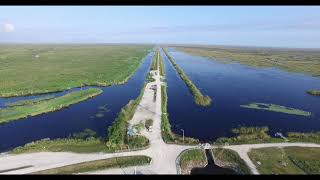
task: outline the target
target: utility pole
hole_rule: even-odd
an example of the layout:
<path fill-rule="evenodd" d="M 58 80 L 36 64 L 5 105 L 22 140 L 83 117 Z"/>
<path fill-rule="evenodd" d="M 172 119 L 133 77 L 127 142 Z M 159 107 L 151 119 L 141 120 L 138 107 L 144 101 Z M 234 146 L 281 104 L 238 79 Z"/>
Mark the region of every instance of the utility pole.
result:
<path fill-rule="evenodd" d="M 184 143 L 184 130 L 182 128 L 181 130 L 183 134 L 183 145 Z"/>

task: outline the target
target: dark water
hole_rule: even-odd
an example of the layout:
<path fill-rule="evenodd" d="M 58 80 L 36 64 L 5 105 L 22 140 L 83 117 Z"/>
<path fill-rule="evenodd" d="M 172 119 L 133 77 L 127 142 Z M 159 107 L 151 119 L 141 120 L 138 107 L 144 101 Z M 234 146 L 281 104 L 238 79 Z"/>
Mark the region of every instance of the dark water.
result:
<path fill-rule="evenodd" d="M 113 122 L 121 108 L 128 103 L 130 99 L 134 99 L 138 96 L 143 85 L 151 64 L 151 60 L 154 52 L 150 52 L 144 59 L 142 63 L 135 73 L 128 82 L 122 85 L 118 85 L 107 87 L 100 87 L 103 91 L 103 93 L 93 98 L 73 105 L 68 108 L 63 109 L 59 111 L 49 113 L 20 120 L 11 122 L 6 124 L 0 125 L 0 153 L 36 140 L 47 138 L 51 139 L 68 137 L 70 134 L 80 132 L 87 128 L 94 130 L 101 137 L 106 137 L 107 133 L 107 129 Z M 45 96 L 44 94 L 39 96 L 8 98 L 0 98 L 0 106 L 4 106 L 5 103 Z M 98 107 L 106 105 L 108 112 L 103 112 L 104 117 L 100 118 L 94 117 L 99 111 Z M 82 88 L 75 88 L 64 92 L 56 93 L 55 95 L 59 96 L 69 92 L 81 89 Z"/>
<path fill-rule="evenodd" d="M 198 168 L 193 168 L 191 171 L 191 175 L 198 175 L 213 174 L 217 174 L 215 175 L 222 174 L 237 174 L 234 170 L 227 168 L 223 168 L 219 166 L 217 166 L 214 162 L 212 155 L 209 150 L 206 150 L 206 154 L 208 162 L 207 166 L 206 166 L 202 168 L 196 167 Z"/>
<path fill-rule="evenodd" d="M 168 91 L 168 111 L 173 133 L 182 134 L 182 128 L 187 136 L 198 138 L 203 141 L 210 141 L 222 136 L 232 136 L 229 130 L 241 126 L 269 126 L 271 136 L 278 132 L 285 133 L 289 131 L 297 131 L 301 132 L 320 131 L 320 98 L 315 96 L 308 95 L 305 91 L 309 89 L 320 89 L 320 79 L 302 74 L 286 72 L 275 68 L 254 68 L 236 63 L 229 64 L 225 64 L 202 57 L 189 55 L 169 48 L 169 52 L 176 62 L 185 72 L 204 95 L 209 95 L 213 100 L 213 105 L 207 108 L 198 106 L 194 102 L 193 97 L 184 83 L 175 71 L 172 66 L 163 53 L 167 75 Z M 299 116 L 267 111 L 249 109 L 240 107 L 241 104 L 247 104 L 253 102 L 271 103 L 305 110 L 314 114 L 310 117 Z"/>

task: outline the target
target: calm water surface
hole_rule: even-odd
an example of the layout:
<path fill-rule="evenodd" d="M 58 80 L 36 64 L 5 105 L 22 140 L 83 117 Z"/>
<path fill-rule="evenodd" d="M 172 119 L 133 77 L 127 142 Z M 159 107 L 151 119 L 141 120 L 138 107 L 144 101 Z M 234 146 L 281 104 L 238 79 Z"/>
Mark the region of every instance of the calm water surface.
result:
<path fill-rule="evenodd" d="M 204 57 L 194 56 L 181 52 L 169 48 L 169 52 L 175 61 L 185 72 L 204 95 L 209 95 L 213 100 L 212 106 L 208 107 L 203 107 L 197 106 L 194 102 L 193 97 L 184 83 L 173 69 L 173 67 L 163 53 L 167 76 L 168 89 L 168 109 L 169 117 L 173 132 L 182 135 L 182 128 L 187 136 L 198 138 L 203 141 L 210 141 L 222 136 L 232 136 L 230 129 L 242 126 L 268 126 L 270 130 L 270 134 L 273 135 L 277 132 L 285 133 L 289 131 L 309 132 L 310 131 L 320 131 L 320 97 L 310 96 L 304 92 L 309 89 L 320 89 L 320 79 L 302 74 L 285 72 L 276 68 L 255 68 L 237 63 L 225 64 Z M 314 114 L 310 117 L 299 116 L 267 111 L 249 109 L 240 107 L 241 104 L 247 104 L 253 102 L 271 103 L 306 110 Z"/>
<path fill-rule="evenodd" d="M 103 91 L 103 93 L 93 98 L 73 105 L 68 108 L 62 109 L 62 110 L 11 122 L 6 124 L 0 125 L 0 152 L 7 151 L 15 147 L 20 146 L 33 141 L 48 138 L 52 139 L 68 137 L 70 134 L 80 132 L 87 128 L 94 130 L 101 137 L 106 137 L 107 133 L 107 129 L 113 122 L 121 108 L 128 103 L 130 99 L 134 99 L 138 96 L 143 85 L 151 64 L 152 57 L 155 52 L 150 52 L 144 59 L 142 63 L 134 74 L 126 84 L 106 87 L 100 87 Z M 21 100 L 37 98 L 45 95 L 41 95 L 37 96 L 32 96 L 8 98 L 0 98 L 0 107 L 3 107 L 6 103 Z M 99 112 L 99 106 L 105 106 L 108 110 L 107 112 L 103 112 L 104 116 L 98 119 L 95 115 Z M 69 92 L 81 89 L 82 88 L 74 88 L 74 89 L 58 93 L 54 93 L 55 95 L 60 96 Z"/>

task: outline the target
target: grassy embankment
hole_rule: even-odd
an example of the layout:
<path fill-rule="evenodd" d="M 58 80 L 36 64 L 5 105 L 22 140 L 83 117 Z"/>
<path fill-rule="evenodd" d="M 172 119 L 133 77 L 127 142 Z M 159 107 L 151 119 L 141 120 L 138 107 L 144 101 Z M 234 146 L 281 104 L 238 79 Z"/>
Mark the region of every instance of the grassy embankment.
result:
<path fill-rule="evenodd" d="M 236 134 L 238 136 L 232 137 L 228 137 L 230 138 L 225 137 L 221 137 L 217 139 L 214 143 L 215 144 L 226 144 L 224 143 L 233 144 L 250 144 L 265 143 L 269 143 L 284 142 L 284 140 L 280 138 L 274 138 L 269 135 L 268 134 L 268 127 L 239 127 L 241 128 L 236 128 L 232 129 L 232 133 Z"/>
<path fill-rule="evenodd" d="M 247 105 L 240 105 L 240 107 L 252 109 L 265 110 L 270 111 L 283 113 L 288 114 L 304 116 L 311 116 L 311 113 L 309 112 L 298 109 L 293 108 L 289 107 L 282 106 L 274 104 L 258 103 L 251 103 Z"/>
<path fill-rule="evenodd" d="M 29 143 L 23 146 L 15 148 L 9 153 L 16 154 L 26 153 L 41 152 L 68 152 L 83 153 L 104 152 L 108 152 L 105 145 L 105 141 L 102 139 L 98 138 L 95 132 L 89 129 L 85 129 L 84 131 L 79 133 L 75 133 L 71 135 L 67 138 L 50 140 L 49 139 L 45 139 Z"/>
<path fill-rule="evenodd" d="M 232 132 L 238 136 L 232 137 L 220 137 L 213 143 L 218 145 L 227 143 L 230 144 L 248 144 L 269 143 L 275 143 L 286 142 L 286 140 L 285 139 L 272 137 L 268 134 L 268 127 L 242 127 L 238 128 L 232 129 Z M 320 132 L 300 133 L 302 132 L 288 132 L 286 137 L 284 134 L 284 136 L 288 141 L 289 142 L 300 142 L 313 143 L 320 144 Z"/>
<path fill-rule="evenodd" d="M 25 118 L 29 116 L 34 116 L 45 113 L 50 112 L 56 111 L 69 106 L 76 103 L 80 102 L 95 96 L 103 92 L 101 91 L 103 90 L 96 88 L 88 88 L 90 89 L 72 92 L 63 96 L 45 100 L 37 101 L 33 101 L 31 104 L 31 101 L 21 103 L 25 105 L 13 106 L 2 109 L 0 109 L 0 123 L 5 123 L 23 118 Z"/>
<path fill-rule="evenodd" d="M 167 94 L 166 87 L 167 86 L 163 85 L 161 87 L 162 108 L 161 123 L 161 131 L 163 140 L 167 143 L 185 144 L 194 145 L 199 143 L 199 140 L 192 138 L 188 137 L 184 137 L 184 142 L 182 136 L 175 134 L 171 131 L 171 128 L 169 120 L 169 115 L 167 111 Z"/>
<path fill-rule="evenodd" d="M 180 162 L 181 174 L 190 174 L 192 168 L 197 167 L 203 167 L 207 165 L 207 159 L 204 150 L 200 149 L 191 149 L 193 150 L 188 150 L 184 152 L 180 155 Z"/>
<path fill-rule="evenodd" d="M 315 96 L 320 96 L 320 90 L 310 90 L 306 91 L 308 94 Z"/>
<path fill-rule="evenodd" d="M 113 168 L 122 168 L 132 166 L 138 166 L 150 164 L 151 160 L 151 158 L 147 156 L 126 156 L 122 157 L 117 157 L 105 159 L 86 162 L 75 164 L 65 166 L 46 170 L 44 170 L 32 173 L 33 174 L 70 174 L 83 173 L 93 171 L 103 170 Z"/>
<path fill-rule="evenodd" d="M 251 172 L 250 170 L 244 161 L 238 154 L 238 153 L 234 151 L 229 149 L 219 148 L 215 148 L 210 151 L 214 154 L 214 159 L 215 163 L 221 167 L 230 168 L 236 171 L 237 173 L 242 174 L 251 174 Z"/>
<path fill-rule="evenodd" d="M 236 61 L 250 66 L 259 67 L 277 67 L 284 70 L 291 72 L 303 73 L 315 76 L 320 76 L 320 50 L 306 50 L 292 49 L 270 48 L 261 48 L 227 47 L 218 46 L 214 47 L 205 46 L 199 47 L 175 46 L 176 49 L 186 52 L 190 54 L 202 56 L 207 57 L 226 63 Z"/>
<path fill-rule="evenodd" d="M 188 137 L 184 137 L 184 141 L 182 136 L 175 134 L 171 131 L 171 126 L 169 120 L 169 115 L 167 111 L 167 103 L 168 99 L 167 94 L 167 87 L 166 85 L 162 85 L 161 88 L 161 108 L 162 112 L 161 119 L 161 131 L 163 140 L 167 143 L 185 144 L 194 145 L 199 143 L 199 140 L 192 138 Z M 163 76 L 165 76 L 165 72 L 164 65 L 162 70 Z M 160 58 L 160 64 L 162 63 L 163 64 L 163 58 Z M 161 70 L 161 66 L 160 65 L 160 70 Z"/>
<path fill-rule="evenodd" d="M 159 68 L 160 74 L 160 75 L 164 77 L 165 75 L 165 69 L 163 59 L 161 55 L 160 50 L 157 51 L 159 51 L 158 55 L 159 61 L 159 66 L 160 70 Z"/>
<path fill-rule="evenodd" d="M 152 46 L 146 45 L 64 45 L 60 45 L 0 45 L 0 97 L 18 96 L 62 91 L 76 87 L 88 86 L 89 85 L 106 86 L 125 83 L 134 73 Z"/>
<path fill-rule="evenodd" d="M 192 138 L 188 137 L 184 137 L 184 141 L 183 142 L 183 137 L 173 133 L 171 130 L 171 128 L 169 120 L 169 115 L 167 111 L 168 96 L 167 95 L 167 87 L 166 85 L 162 85 L 161 88 L 161 112 L 162 110 L 161 119 L 161 132 L 163 140 L 167 143 L 186 144 L 198 144 L 199 142 L 199 140 Z M 164 70 L 163 68 L 163 76 L 165 75 Z M 162 61 L 163 64 L 163 60 L 161 57 L 161 62 Z"/>
<path fill-rule="evenodd" d="M 269 147 L 271 148 L 266 148 L 252 149 L 248 154 L 250 158 L 256 166 L 258 170 L 261 174 L 320 174 L 320 148 L 300 147 L 283 147 L 285 148 Z"/>
<path fill-rule="evenodd" d="M 159 49 L 157 49 L 153 57 L 151 68 L 151 70 L 157 70 L 157 67 L 159 59 Z"/>
<path fill-rule="evenodd" d="M 189 89 L 192 94 L 193 94 L 194 98 L 196 104 L 202 106 L 208 106 L 210 105 L 212 100 L 211 99 L 209 96 L 204 96 L 201 92 L 193 83 L 184 72 L 174 61 L 165 48 L 163 48 L 163 50 L 168 58 L 169 60 L 172 64 L 180 76 L 181 78 L 185 83 Z"/>

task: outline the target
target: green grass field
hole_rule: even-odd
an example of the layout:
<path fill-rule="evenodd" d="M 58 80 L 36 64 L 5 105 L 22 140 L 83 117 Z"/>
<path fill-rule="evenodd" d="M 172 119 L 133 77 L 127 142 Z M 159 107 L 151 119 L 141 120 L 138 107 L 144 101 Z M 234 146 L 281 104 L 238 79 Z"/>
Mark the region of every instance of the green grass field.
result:
<path fill-rule="evenodd" d="M 45 113 L 50 112 L 56 111 L 74 104 L 85 100 L 100 94 L 103 90 L 96 88 L 88 88 L 90 89 L 72 92 L 62 96 L 50 99 L 38 101 L 34 101 L 33 103 L 25 103 L 23 104 L 25 105 L 8 107 L 3 109 L 0 109 L 0 124 L 5 123 L 23 118 L 30 116 L 34 116 Z"/>
<path fill-rule="evenodd" d="M 75 164 L 65 166 L 52 169 L 45 170 L 32 173 L 33 174 L 71 174 L 88 172 L 93 171 L 103 170 L 113 168 L 122 168 L 132 166 L 138 166 L 150 164 L 151 160 L 151 158 L 147 156 L 125 156 L 123 157 L 117 157 L 99 160 L 97 160 L 86 162 Z"/>
<path fill-rule="evenodd" d="M 20 96 L 24 95 L 37 94 L 60 91 L 76 87 L 91 85 L 105 86 L 123 83 L 131 77 L 149 51 L 153 47 L 150 45 L 110 45 L 106 44 L 78 45 L 68 45 L 64 44 L 56 45 L 51 44 L 45 45 L 9 45 L 1 44 L 0 49 L 0 97 Z"/>
<path fill-rule="evenodd" d="M 248 154 L 250 158 L 256 166 L 258 170 L 261 174 L 320 174 L 320 148 L 298 147 L 288 147 L 282 148 L 272 147 L 270 148 L 252 149 Z"/>
<path fill-rule="evenodd" d="M 251 66 L 258 67 L 276 67 L 290 72 L 294 72 L 303 73 L 316 76 L 320 76 L 320 51 L 312 50 L 289 49 L 271 48 L 254 48 L 234 47 L 230 47 L 206 46 L 198 47 L 176 46 L 175 48 L 182 51 L 186 52 L 190 54 L 202 56 L 207 57 L 226 63 L 232 62 L 234 61 Z"/>

